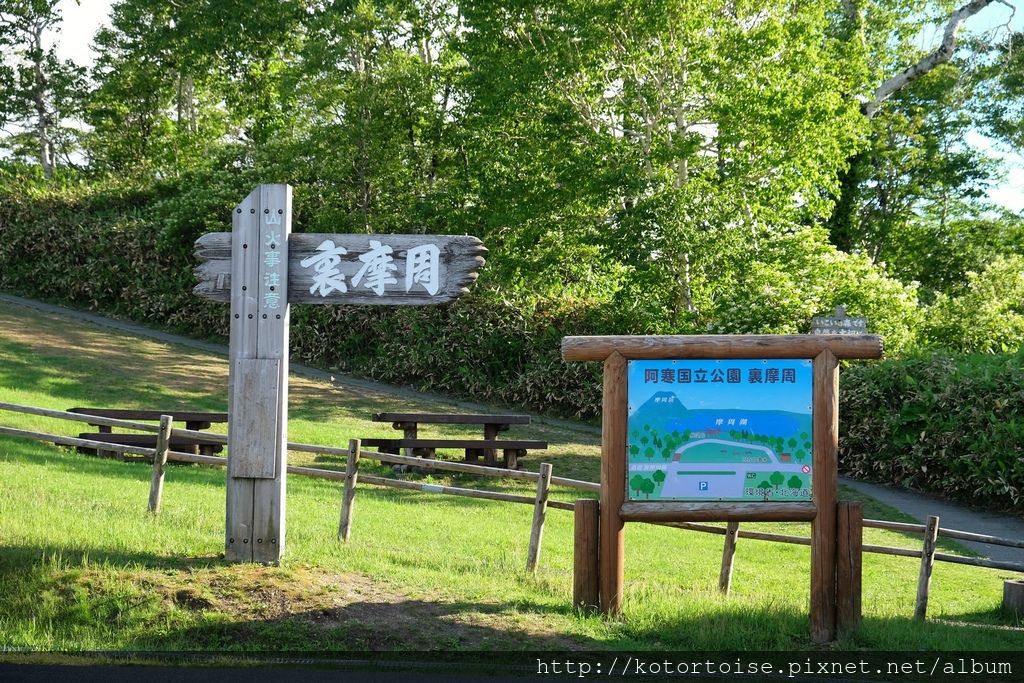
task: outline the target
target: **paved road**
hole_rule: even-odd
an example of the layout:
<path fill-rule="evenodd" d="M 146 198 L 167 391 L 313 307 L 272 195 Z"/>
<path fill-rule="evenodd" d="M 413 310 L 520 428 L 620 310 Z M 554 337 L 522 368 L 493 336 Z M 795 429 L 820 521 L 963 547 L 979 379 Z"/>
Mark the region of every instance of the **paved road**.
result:
<path fill-rule="evenodd" d="M 1024 519 L 974 510 L 902 489 L 889 488 L 842 478 L 841 482 L 896 508 L 922 522 L 930 515 L 939 515 L 941 527 L 1014 539 L 1024 539 Z M 104 316 L 0 293 L 1 301 L 169 343 L 181 345 L 219 355 L 227 356 L 227 345 L 201 341 L 153 329 L 131 322 L 108 318 Z M 463 409 L 479 412 L 490 412 L 492 407 L 466 402 L 454 402 L 448 398 L 327 372 L 292 362 L 289 369 L 296 374 L 330 382 L 338 385 L 355 387 L 412 398 L 453 403 Z M 983 544 L 964 543 L 978 553 L 996 560 L 1024 562 L 1024 550 Z M 537 416 L 533 418 L 538 422 L 551 424 L 588 433 L 601 433 L 599 428 L 574 422 Z"/>
<path fill-rule="evenodd" d="M 841 477 L 840 483 L 849 486 L 897 509 L 923 523 L 929 515 L 938 515 L 940 527 L 1024 541 L 1024 519 L 966 508 L 923 494 L 907 490 L 876 485 Z M 968 542 L 958 541 L 976 552 L 991 559 L 1024 563 L 1024 549 Z"/>

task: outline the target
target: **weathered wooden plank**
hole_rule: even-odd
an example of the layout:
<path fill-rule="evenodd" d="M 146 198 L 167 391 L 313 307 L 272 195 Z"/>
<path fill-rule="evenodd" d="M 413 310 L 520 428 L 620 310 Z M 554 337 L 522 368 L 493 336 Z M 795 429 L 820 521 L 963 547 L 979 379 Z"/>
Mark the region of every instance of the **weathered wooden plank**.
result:
<path fill-rule="evenodd" d="M 418 439 L 388 438 L 369 438 L 361 440 L 364 446 L 404 448 L 447 448 L 458 449 L 462 448 L 493 449 L 544 449 L 548 448 L 548 442 L 533 440 L 492 440 L 470 439 Z"/>
<path fill-rule="evenodd" d="M 471 414 L 419 413 L 380 412 L 372 415 L 372 420 L 378 422 L 388 422 L 401 423 L 405 422 L 447 424 L 530 424 L 532 418 L 528 415 L 515 414 L 495 415 Z"/>
<path fill-rule="evenodd" d="M 528 556 L 526 570 L 535 574 L 540 557 L 546 512 L 550 490 L 552 467 L 549 463 L 542 463 L 540 467 L 540 477 L 538 478 L 530 540 L 528 550 Z"/>
<path fill-rule="evenodd" d="M 234 444 L 242 435 L 236 403 L 244 403 L 245 395 L 238 390 L 236 360 L 256 358 L 256 332 L 255 317 L 258 311 L 258 251 L 260 190 L 256 187 L 235 209 L 232 216 L 232 232 L 228 235 L 229 243 L 236 256 L 230 263 L 230 315 L 228 399 L 229 411 L 229 427 L 228 474 L 226 482 L 226 503 L 225 558 L 230 562 L 251 562 L 253 557 L 253 521 L 255 486 L 254 480 L 232 476 Z"/>
<path fill-rule="evenodd" d="M 235 374 L 234 393 L 236 405 L 232 405 L 233 424 L 229 433 L 229 475 L 238 478 L 275 478 L 276 464 L 273 451 L 268 452 L 268 447 L 272 448 L 279 428 L 279 390 L 280 359 L 258 358 L 244 358 L 234 361 Z"/>
<path fill-rule="evenodd" d="M 627 359 L 697 358 L 704 359 L 768 358 L 816 358 L 823 350 L 829 350 L 839 359 L 863 358 L 868 359 L 881 358 L 883 353 L 882 338 L 878 335 L 678 335 L 652 336 L 569 336 L 562 339 L 562 357 L 567 361 L 602 361 L 615 351 Z"/>
<path fill-rule="evenodd" d="M 485 262 L 486 249 L 476 237 L 468 236 L 434 235 L 368 235 L 310 233 L 296 233 L 289 237 L 287 247 L 289 303 L 368 305 L 427 305 L 447 302 L 465 294 Z M 231 233 L 209 233 L 196 240 L 195 256 L 203 262 L 193 272 L 199 282 L 193 290 L 195 294 L 217 301 L 228 301 L 232 278 L 237 276 L 231 269 Z M 380 260 L 369 258 L 378 253 Z"/>
<path fill-rule="evenodd" d="M 620 516 L 626 521 L 651 522 L 696 521 L 809 521 L 815 517 L 816 509 L 814 503 L 802 502 L 694 502 L 670 501 L 660 502 L 628 501 L 620 505 Z"/>
<path fill-rule="evenodd" d="M 287 184 L 267 184 L 260 187 L 260 204 L 259 239 L 260 251 L 258 284 L 260 291 L 257 324 L 257 356 L 276 362 L 276 381 L 263 384 L 260 391 L 275 402 L 275 432 L 264 444 L 264 471 L 273 471 L 273 476 L 255 479 L 254 488 L 253 529 L 254 533 L 253 562 L 276 563 L 280 561 L 285 541 L 288 374 L 289 313 L 287 271 L 289 260 L 289 237 L 292 226 L 292 191 Z"/>
<path fill-rule="evenodd" d="M 837 356 L 826 347 L 813 361 L 812 470 L 812 496 L 818 512 L 812 523 L 810 614 L 811 636 L 815 642 L 822 643 L 834 640 L 836 631 L 836 547 L 837 529 L 836 520 L 838 489 L 838 384 L 839 376 Z"/>
<path fill-rule="evenodd" d="M 167 409 L 158 410 L 120 409 L 94 408 L 87 407 L 73 407 L 66 412 L 89 416 L 99 416 L 109 418 L 125 420 L 152 420 L 159 421 L 163 414 L 172 414 L 179 423 L 192 422 L 228 422 L 228 414 L 224 412 L 208 412 Z M 97 421 L 91 424 L 99 424 Z"/>
<path fill-rule="evenodd" d="M 599 504 L 597 500 L 589 499 L 578 499 L 574 506 L 574 554 L 573 577 L 573 606 L 584 611 L 595 609 L 599 606 L 598 541 L 599 533 Z"/>
<path fill-rule="evenodd" d="M 601 612 L 608 616 L 618 616 L 621 612 L 624 583 L 624 520 L 620 513 L 626 494 L 626 452 L 628 401 L 627 382 L 627 361 L 621 354 L 614 352 L 604 361 L 603 383 L 602 438 L 599 562 Z"/>
<path fill-rule="evenodd" d="M 837 588 L 836 627 L 838 636 L 851 633 L 859 627 L 862 615 L 862 597 L 863 507 L 860 502 L 840 502 L 838 506 L 837 519 L 838 538 L 837 547 Z"/>

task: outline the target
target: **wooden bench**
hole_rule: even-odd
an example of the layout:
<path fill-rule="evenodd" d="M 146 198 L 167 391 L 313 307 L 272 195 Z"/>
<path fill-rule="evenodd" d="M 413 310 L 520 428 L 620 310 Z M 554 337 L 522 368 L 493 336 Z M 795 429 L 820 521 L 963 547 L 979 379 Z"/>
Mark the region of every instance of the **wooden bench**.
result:
<path fill-rule="evenodd" d="M 82 407 L 75 407 L 67 411 L 79 414 L 123 420 L 149 422 L 158 422 L 162 414 L 167 414 L 173 417 L 175 422 L 184 422 L 186 429 L 197 431 L 208 429 L 215 423 L 228 423 L 228 413 L 162 410 L 111 409 Z M 145 448 L 155 448 L 157 438 L 157 434 L 138 434 L 112 433 L 111 426 L 91 424 L 98 428 L 99 432 L 84 432 L 79 434 L 79 438 L 116 444 L 137 446 Z M 192 437 L 188 438 L 175 436 L 170 440 L 170 449 L 175 451 L 206 455 L 212 455 L 223 451 L 223 445 L 217 442 Z M 79 451 L 95 453 L 94 449 L 80 448 Z"/>
<path fill-rule="evenodd" d="M 474 462 L 483 457 L 485 465 L 497 466 L 497 452 L 502 450 L 504 467 L 516 469 L 529 450 L 547 449 L 548 443 L 543 441 L 498 439 L 499 432 L 507 431 L 512 424 L 530 424 L 530 416 L 510 414 L 500 415 L 421 413 L 397 413 L 386 412 L 373 414 L 372 419 L 376 422 L 391 422 L 394 429 L 402 430 L 403 438 L 377 438 L 363 439 L 361 444 L 387 450 L 402 450 L 403 454 L 428 458 L 436 458 L 436 448 L 464 449 L 466 462 Z M 418 429 L 421 424 L 467 425 L 478 424 L 483 426 L 483 439 L 461 439 L 419 438 Z"/>

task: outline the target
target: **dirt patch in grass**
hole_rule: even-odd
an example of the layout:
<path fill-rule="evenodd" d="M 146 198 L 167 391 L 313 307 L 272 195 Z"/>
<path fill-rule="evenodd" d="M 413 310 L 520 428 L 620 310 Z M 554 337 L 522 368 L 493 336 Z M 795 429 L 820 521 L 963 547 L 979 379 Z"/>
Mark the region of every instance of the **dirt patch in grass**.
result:
<path fill-rule="evenodd" d="M 239 565 L 180 570 L 132 570 L 90 569 L 66 574 L 61 580 L 67 593 L 82 601 L 84 591 L 94 603 L 108 602 L 110 592 L 150 597 L 150 606 L 163 618 L 183 625 L 175 639 L 178 645 L 194 649 L 223 648 L 226 641 L 244 647 L 267 647 L 269 633 L 279 633 L 277 646 L 287 649 L 374 650 L 582 650 L 594 645 L 564 635 L 566 620 L 557 618 L 545 608 L 500 603 L 436 601 L 428 597 L 411 595 L 390 584 L 353 573 L 337 574 L 306 567 L 284 568 Z"/>

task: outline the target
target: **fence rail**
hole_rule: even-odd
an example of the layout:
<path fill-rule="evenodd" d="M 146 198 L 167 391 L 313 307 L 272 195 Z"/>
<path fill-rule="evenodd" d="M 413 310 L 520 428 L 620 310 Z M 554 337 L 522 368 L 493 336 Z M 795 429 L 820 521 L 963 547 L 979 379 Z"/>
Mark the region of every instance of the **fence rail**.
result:
<path fill-rule="evenodd" d="M 549 499 L 550 487 L 554 485 L 590 491 L 600 491 L 600 484 L 551 475 L 551 465 L 543 462 L 539 473 L 404 456 L 390 453 L 361 451 L 358 440 L 352 440 L 347 449 L 320 445 L 288 442 L 288 450 L 342 456 L 348 458 L 344 471 L 291 465 L 287 466 L 287 473 L 344 482 L 342 509 L 338 536 L 346 542 L 350 536 L 357 482 L 405 490 L 532 505 L 534 510 L 527 566 L 528 571 L 535 571 L 540 555 L 546 508 L 573 511 L 573 503 Z M 159 425 L 0 402 L 0 410 L 154 433 L 158 435 L 156 447 L 151 448 L 112 443 L 0 426 L 0 434 L 49 442 L 61 445 L 89 448 L 123 454 L 131 454 L 152 458 L 154 468 L 149 499 L 150 512 L 158 513 L 162 496 L 166 462 L 171 461 L 226 468 L 227 458 L 201 455 L 168 450 L 167 443 L 172 436 L 199 438 L 218 443 L 227 444 L 227 435 L 183 429 L 168 429 L 173 416 L 163 416 Z M 536 482 L 537 490 L 534 496 L 408 481 L 358 473 L 359 458 L 432 469 L 499 478 Z"/>
<path fill-rule="evenodd" d="M 437 460 L 431 460 L 394 454 L 362 451 L 361 457 L 394 464 L 402 464 L 438 470 L 536 482 L 540 477 L 540 473 Z M 160 425 L 95 416 L 10 403 L 0 402 L 0 410 L 22 413 L 154 433 L 159 433 Z M 287 442 L 287 449 L 293 451 L 347 457 L 350 449 L 305 443 Z M 171 437 L 196 438 L 227 445 L 227 436 L 214 432 L 172 428 Z M 600 483 L 555 476 L 551 476 L 552 485 L 594 492 L 600 492 Z M 107 451 L 151 455 L 152 449 L 143 449 L 145 453 L 115 448 L 110 444 L 103 443 L 102 449 Z"/>
<path fill-rule="evenodd" d="M 936 552 L 935 537 L 943 537 L 1014 548 L 1024 548 L 1024 541 L 938 527 L 939 517 L 930 516 L 927 524 L 917 524 L 864 519 L 860 526 L 906 533 L 918 533 L 924 536 L 923 547 L 919 549 L 863 544 L 860 548 L 864 552 L 921 559 L 917 597 L 915 603 L 915 617 L 923 619 L 926 613 L 932 570 L 935 562 L 943 562 L 1024 573 L 1024 563 L 965 556 Z M 728 593 L 730 589 L 733 561 L 735 554 L 736 538 L 811 546 L 811 539 L 807 537 L 739 529 L 737 522 L 724 527 L 690 522 L 661 522 L 660 525 L 725 536 L 719 586 L 721 592 Z"/>

